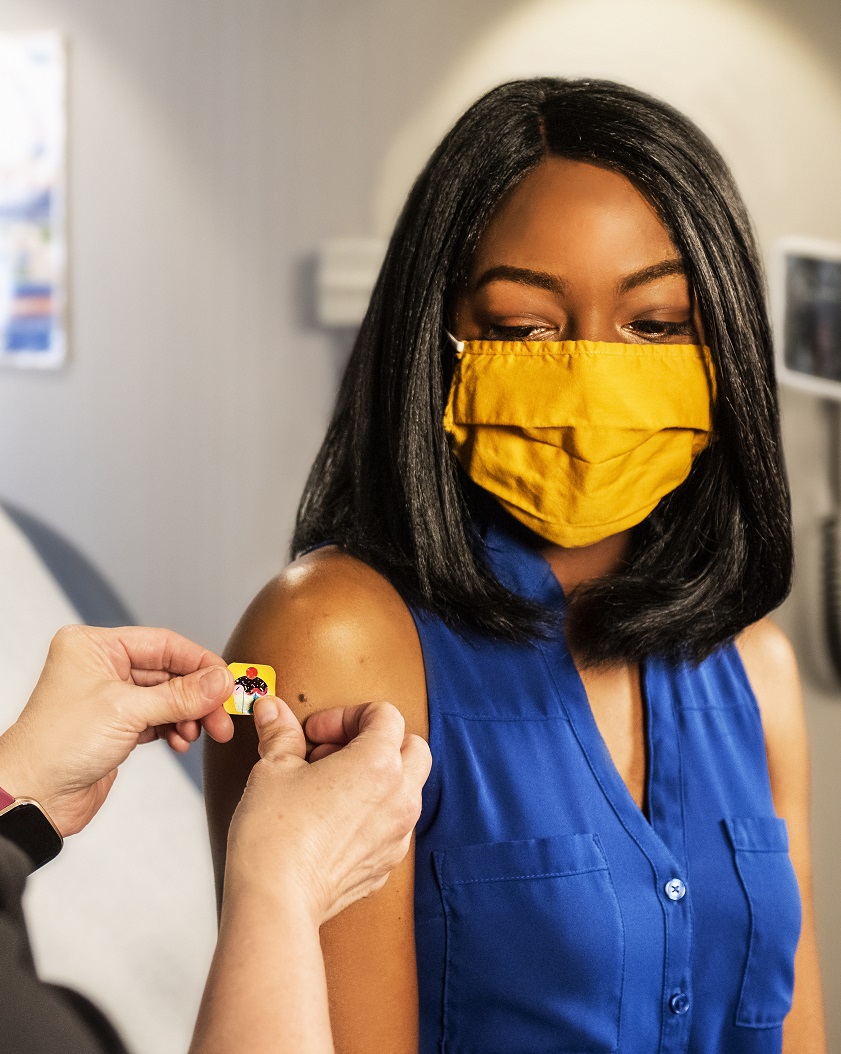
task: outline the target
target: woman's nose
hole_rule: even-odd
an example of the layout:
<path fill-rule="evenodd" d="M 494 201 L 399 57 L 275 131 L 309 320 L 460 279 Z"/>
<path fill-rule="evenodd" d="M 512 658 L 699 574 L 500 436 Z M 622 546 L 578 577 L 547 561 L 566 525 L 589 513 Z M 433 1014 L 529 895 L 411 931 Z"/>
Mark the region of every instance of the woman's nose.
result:
<path fill-rule="evenodd" d="M 600 307 L 593 305 L 568 313 L 562 340 L 581 340 L 615 342 L 621 339 L 617 329 L 613 314 Z"/>

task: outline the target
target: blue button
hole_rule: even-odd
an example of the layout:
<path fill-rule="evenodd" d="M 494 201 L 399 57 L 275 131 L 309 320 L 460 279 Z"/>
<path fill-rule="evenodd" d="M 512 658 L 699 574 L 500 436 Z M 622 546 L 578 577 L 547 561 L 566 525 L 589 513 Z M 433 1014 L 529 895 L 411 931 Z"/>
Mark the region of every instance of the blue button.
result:
<path fill-rule="evenodd" d="M 677 901 L 683 898 L 686 892 L 686 887 L 682 880 L 678 878 L 672 878 L 665 884 L 665 892 L 668 898 L 673 901 Z"/>
<path fill-rule="evenodd" d="M 676 1015 L 682 1015 L 688 1011 L 690 1003 L 687 994 L 683 992 L 677 992 L 670 997 L 669 1002 L 669 1007 L 672 1013 Z"/>

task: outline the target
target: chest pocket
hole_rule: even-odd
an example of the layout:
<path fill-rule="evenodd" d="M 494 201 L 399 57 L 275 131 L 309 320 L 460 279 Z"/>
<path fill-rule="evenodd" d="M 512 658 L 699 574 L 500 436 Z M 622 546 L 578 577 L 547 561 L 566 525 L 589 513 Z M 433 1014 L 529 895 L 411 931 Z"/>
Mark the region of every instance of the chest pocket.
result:
<path fill-rule="evenodd" d="M 435 852 L 434 861 L 445 910 L 446 946 L 442 1051 L 448 1054 L 530 1054 L 534 1052 L 606 1054 L 617 1051 L 623 976 L 624 935 L 621 915 L 606 858 L 596 834 L 579 834 L 564 837 L 457 847 Z"/>
<path fill-rule="evenodd" d="M 794 977 L 794 957 L 799 937 L 801 921 L 801 906 L 796 876 L 788 852 L 788 838 L 785 820 L 775 817 L 729 819 L 727 826 L 735 857 L 736 867 L 748 902 L 750 914 L 750 935 L 735 1025 L 753 1028 L 767 1028 L 781 1025 L 792 1004 Z"/>

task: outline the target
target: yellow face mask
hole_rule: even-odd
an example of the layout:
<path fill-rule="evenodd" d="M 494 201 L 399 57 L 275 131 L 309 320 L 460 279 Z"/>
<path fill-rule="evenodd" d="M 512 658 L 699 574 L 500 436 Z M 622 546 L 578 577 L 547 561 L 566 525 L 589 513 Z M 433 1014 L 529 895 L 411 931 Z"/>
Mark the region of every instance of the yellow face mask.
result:
<path fill-rule="evenodd" d="M 471 341 L 455 342 L 459 353 L 443 420 L 453 451 L 470 478 L 495 496 L 511 515 L 543 538 L 568 548 L 590 545 L 641 522 L 665 496 L 687 479 L 693 460 L 710 442 L 715 385 L 709 348 L 693 345 L 635 344 L 582 341 L 546 342 Z"/>

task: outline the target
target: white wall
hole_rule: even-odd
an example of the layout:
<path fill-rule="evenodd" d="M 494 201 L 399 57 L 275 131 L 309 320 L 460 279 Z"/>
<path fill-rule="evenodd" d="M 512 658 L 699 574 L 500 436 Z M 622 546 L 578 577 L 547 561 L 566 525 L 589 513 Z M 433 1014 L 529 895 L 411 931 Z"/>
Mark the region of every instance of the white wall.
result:
<path fill-rule="evenodd" d="M 1 26 L 54 25 L 64 29 L 70 42 L 71 363 L 66 371 L 47 376 L 7 372 L 0 376 L 0 492 L 62 528 L 97 561 L 141 620 L 171 625 L 219 648 L 249 595 L 281 564 L 297 492 L 322 430 L 335 375 L 326 339 L 303 330 L 291 306 L 296 256 L 293 196 L 284 190 L 295 183 L 289 100 L 296 93 L 283 21 L 269 4 L 164 3 L 120 4 L 83 0 L 48 5 L 5 3 Z"/>
<path fill-rule="evenodd" d="M 406 182 L 448 109 L 509 74 L 507 36 L 540 5 L 510 0 L 309 0 L 305 5 L 288 0 L 3 0 L 0 30 L 55 27 L 70 39 L 71 363 L 59 374 L 0 373 L 0 495 L 46 518 L 92 555 L 142 621 L 170 625 L 218 649 L 250 596 L 282 564 L 297 498 L 330 411 L 341 351 L 334 340 L 310 326 L 305 277 L 307 261 L 325 237 L 376 233 L 387 225 Z M 837 176 L 841 160 L 835 109 L 841 88 L 841 7 L 836 0 L 756 0 L 756 4 L 670 0 L 657 20 L 650 0 L 614 5 L 616 18 L 605 21 L 603 0 L 572 0 L 555 6 L 564 25 L 590 25 L 554 51 L 555 72 L 603 72 L 660 90 L 699 119 L 730 153 L 766 243 L 783 231 L 841 237 Z M 841 915 L 833 893 L 841 857 L 837 804 L 841 785 L 834 745 L 841 743 L 841 697 L 806 683 L 814 761 L 817 891 L 832 1046 L 841 1050 Z M 785 425 L 801 550 L 811 521 L 828 503 L 820 460 L 826 439 L 821 420 L 804 396 L 784 398 Z M 810 630 L 800 615 L 811 585 L 801 575 L 797 595 L 782 614 L 803 654 Z M 709 32 L 680 32 L 679 16 L 703 10 Z M 746 97 L 760 127 L 745 126 L 739 98 Z M 768 61 L 773 53 L 788 57 L 770 77 Z M 422 129 L 407 146 L 407 128 Z"/>
<path fill-rule="evenodd" d="M 307 261 L 323 238 L 338 234 L 366 234 L 370 225 L 369 189 L 385 136 L 395 129 L 424 79 L 456 49 L 466 19 L 414 5 L 273 2 L 269 0 L 144 0 L 141 5 L 95 0 L 3 0 L 0 29 L 62 28 L 70 42 L 70 112 L 71 362 L 65 371 L 47 376 L 4 371 L 0 380 L 0 497 L 17 502 L 64 531 L 100 564 L 140 620 L 174 627 L 219 649 L 249 598 L 283 564 L 297 500 L 332 404 L 340 354 L 330 338 L 309 328 L 304 277 Z M 450 24 L 449 49 L 436 38 Z M 480 5 L 489 18 L 500 3 Z M 406 39 L 416 61 L 405 62 Z"/>

